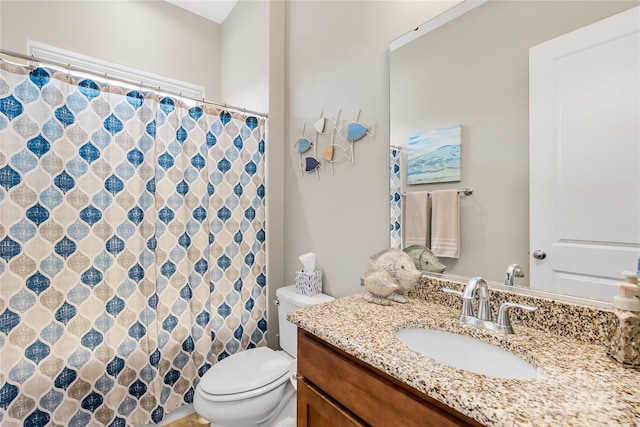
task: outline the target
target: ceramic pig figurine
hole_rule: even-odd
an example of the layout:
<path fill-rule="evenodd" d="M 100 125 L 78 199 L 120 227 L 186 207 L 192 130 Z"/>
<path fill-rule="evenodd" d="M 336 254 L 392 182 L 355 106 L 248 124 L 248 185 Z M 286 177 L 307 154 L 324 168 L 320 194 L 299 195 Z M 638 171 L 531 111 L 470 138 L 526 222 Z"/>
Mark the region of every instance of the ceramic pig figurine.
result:
<path fill-rule="evenodd" d="M 394 282 L 398 284 L 398 289 L 385 298 L 401 303 L 407 303 L 406 293 L 416 285 L 421 273 L 415 266 L 414 262 L 408 254 L 399 249 L 390 248 L 380 252 L 370 257 L 369 264 L 371 271 L 380 270 L 386 271 Z"/>

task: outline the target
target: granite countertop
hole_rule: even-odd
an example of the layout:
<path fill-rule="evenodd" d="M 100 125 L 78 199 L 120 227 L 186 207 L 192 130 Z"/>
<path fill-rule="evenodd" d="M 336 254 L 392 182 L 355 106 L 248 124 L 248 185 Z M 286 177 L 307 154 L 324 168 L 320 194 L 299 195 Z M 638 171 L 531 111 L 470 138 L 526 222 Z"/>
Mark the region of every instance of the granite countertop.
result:
<path fill-rule="evenodd" d="M 291 322 L 351 355 L 481 423 L 490 426 L 640 426 L 640 371 L 626 368 L 610 359 L 603 346 L 556 335 L 514 323 L 515 334 L 508 335 L 459 324 L 458 309 L 410 297 L 408 303 L 383 306 L 366 302 L 364 294 L 357 294 L 330 302 L 293 311 L 287 316 Z M 441 364 L 412 350 L 394 337 L 395 332 L 406 327 L 424 327 L 465 334 L 506 349 L 519 356 L 537 368 L 539 373 L 536 379 L 518 380 L 489 377 Z"/>

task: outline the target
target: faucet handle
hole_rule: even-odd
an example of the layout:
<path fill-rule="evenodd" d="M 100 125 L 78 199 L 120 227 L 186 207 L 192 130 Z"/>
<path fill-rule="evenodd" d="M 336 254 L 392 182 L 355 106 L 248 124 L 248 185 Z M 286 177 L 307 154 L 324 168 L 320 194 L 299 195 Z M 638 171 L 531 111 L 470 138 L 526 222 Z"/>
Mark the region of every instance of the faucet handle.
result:
<path fill-rule="evenodd" d="M 458 291 L 450 288 L 445 288 L 447 287 L 443 288 L 442 289 L 443 293 L 444 292 L 453 294 L 458 296 L 461 297 L 463 296 L 463 292 L 462 291 Z"/>
<path fill-rule="evenodd" d="M 496 322 L 497 329 L 507 334 L 513 333 L 513 327 L 512 327 L 509 315 L 509 309 L 514 307 L 529 311 L 535 311 L 540 307 L 510 302 L 505 302 L 500 305 Z"/>

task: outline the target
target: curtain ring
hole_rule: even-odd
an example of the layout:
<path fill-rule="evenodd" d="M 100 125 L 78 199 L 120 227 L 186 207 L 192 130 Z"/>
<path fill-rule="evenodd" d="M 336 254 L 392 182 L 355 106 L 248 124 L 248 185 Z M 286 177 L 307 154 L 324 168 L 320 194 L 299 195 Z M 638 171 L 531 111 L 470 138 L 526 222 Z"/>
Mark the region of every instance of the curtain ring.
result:
<path fill-rule="evenodd" d="M 103 86 L 104 88 L 108 88 L 110 87 L 108 79 L 108 75 L 106 72 L 104 75 L 105 80 Z"/>
<path fill-rule="evenodd" d="M 67 65 L 67 69 L 68 71 L 67 76 L 66 76 L 68 80 L 71 80 L 72 79 L 71 70 L 71 66 L 69 62 Z"/>

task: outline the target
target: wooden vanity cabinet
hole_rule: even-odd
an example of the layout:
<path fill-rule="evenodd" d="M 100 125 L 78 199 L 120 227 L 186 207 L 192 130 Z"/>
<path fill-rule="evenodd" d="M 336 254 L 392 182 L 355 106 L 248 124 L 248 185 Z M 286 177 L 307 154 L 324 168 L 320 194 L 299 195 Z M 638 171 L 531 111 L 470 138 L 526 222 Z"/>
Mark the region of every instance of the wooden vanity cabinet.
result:
<path fill-rule="evenodd" d="M 425 394 L 413 389 L 405 384 L 299 328 L 298 333 L 298 342 L 297 373 L 298 377 L 297 396 L 297 427 L 349 427 L 362 426 L 385 427 L 425 427 L 482 426 L 475 421 L 430 398 Z"/>

